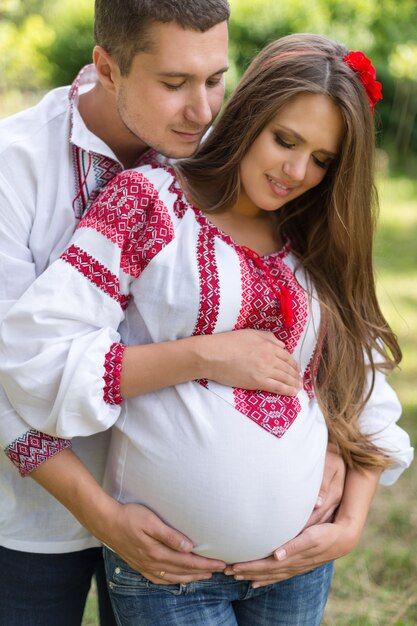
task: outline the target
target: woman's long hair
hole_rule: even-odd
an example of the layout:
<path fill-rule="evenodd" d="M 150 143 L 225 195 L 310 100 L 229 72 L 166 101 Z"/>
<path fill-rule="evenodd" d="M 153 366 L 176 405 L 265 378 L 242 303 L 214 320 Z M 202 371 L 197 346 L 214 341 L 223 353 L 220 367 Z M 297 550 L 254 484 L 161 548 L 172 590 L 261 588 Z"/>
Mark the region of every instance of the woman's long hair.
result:
<path fill-rule="evenodd" d="M 313 363 L 316 374 L 315 391 L 328 426 L 330 440 L 337 444 L 347 464 L 352 467 L 385 467 L 390 464 L 387 456 L 373 445 L 370 437 L 360 432 L 359 418 L 372 391 L 377 370 L 387 372 L 400 363 L 401 352 L 396 339 L 380 310 L 376 295 L 373 265 L 373 244 L 378 206 L 374 178 L 375 127 L 366 92 L 357 75 L 342 59 L 347 52 L 343 46 L 318 35 L 298 34 L 282 38 L 266 47 L 252 62 L 208 138 L 195 155 L 177 165 L 180 175 L 187 180 L 188 191 L 195 202 L 203 211 L 221 211 L 236 204 L 240 188 L 239 168 L 243 157 L 265 126 L 293 98 L 301 94 L 325 94 L 340 108 L 344 123 L 344 135 L 339 155 L 320 184 L 276 211 L 277 227 L 281 236 L 289 238 L 301 264 L 313 279 L 320 300 L 322 320 L 320 334 Z"/>

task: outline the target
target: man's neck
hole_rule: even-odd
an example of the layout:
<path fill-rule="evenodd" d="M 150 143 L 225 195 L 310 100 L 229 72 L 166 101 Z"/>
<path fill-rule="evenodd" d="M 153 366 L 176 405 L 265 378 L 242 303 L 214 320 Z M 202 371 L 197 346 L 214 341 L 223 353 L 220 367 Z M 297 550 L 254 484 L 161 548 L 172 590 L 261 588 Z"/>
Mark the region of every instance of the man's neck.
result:
<path fill-rule="evenodd" d="M 81 116 L 88 129 L 108 145 L 125 168 L 133 167 L 141 155 L 146 151 L 148 147 L 130 133 L 123 124 L 118 114 L 114 99 L 108 94 L 98 82 L 92 89 L 85 93 L 80 95 L 78 108 Z"/>

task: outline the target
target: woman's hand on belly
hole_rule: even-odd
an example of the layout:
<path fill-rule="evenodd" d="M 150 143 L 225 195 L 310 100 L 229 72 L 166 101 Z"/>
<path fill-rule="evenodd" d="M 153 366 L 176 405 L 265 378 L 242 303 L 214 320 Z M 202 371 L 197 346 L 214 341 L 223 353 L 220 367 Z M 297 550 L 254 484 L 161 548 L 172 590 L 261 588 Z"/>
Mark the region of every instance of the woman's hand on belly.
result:
<path fill-rule="evenodd" d="M 253 588 L 260 587 L 293 577 L 311 570 L 317 567 L 347 554 L 356 547 L 359 542 L 379 479 L 382 469 L 361 471 L 350 468 L 347 472 L 344 494 L 333 523 L 323 523 L 306 528 L 294 539 L 279 548 L 269 557 L 260 560 L 244 563 L 235 564 L 226 568 L 225 573 L 233 576 L 238 580 L 251 580 Z"/>

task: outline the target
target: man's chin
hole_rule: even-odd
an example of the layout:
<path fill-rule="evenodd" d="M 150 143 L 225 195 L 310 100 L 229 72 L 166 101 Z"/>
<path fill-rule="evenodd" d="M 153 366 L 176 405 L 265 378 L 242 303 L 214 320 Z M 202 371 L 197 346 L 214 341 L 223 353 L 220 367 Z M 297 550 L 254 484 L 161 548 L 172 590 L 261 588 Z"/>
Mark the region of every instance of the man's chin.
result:
<path fill-rule="evenodd" d="M 182 146 L 177 148 L 173 147 L 168 148 L 162 147 L 156 148 L 156 151 L 167 158 L 176 160 L 191 157 L 196 152 L 201 142 L 196 142 L 195 144 L 191 145 Z"/>

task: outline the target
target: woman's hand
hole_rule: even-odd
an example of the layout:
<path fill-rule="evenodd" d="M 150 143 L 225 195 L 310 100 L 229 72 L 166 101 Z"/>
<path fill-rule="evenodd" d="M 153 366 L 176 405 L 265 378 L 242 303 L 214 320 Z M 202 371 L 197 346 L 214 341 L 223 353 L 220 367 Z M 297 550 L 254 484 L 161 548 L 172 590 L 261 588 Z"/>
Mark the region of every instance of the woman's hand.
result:
<path fill-rule="evenodd" d="M 226 567 L 225 574 L 233 575 L 236 580 L 252 580 L 252 588 L 260 587 L 278 582 L 309 571 L 327 562 L 334 560 L 350 552 L 357 544 L 360 538 L 361 532 L 352 528 L 349 524 L 345 523 L 325 523 L 308 527 L 294 539 L 279 548 L 269 557 L 260 560 L 237 564 L 232 567 Z"/>
<path fill-rule="evenodd" d="M 345 487 L 342 500 L 336 513 L 333 523 L 322 523 L 307 527 L 296 537 L 277 549 L 271 556 L 260 560 L 236 564 L 225 569 L 225 574 L 233 575 L 236 580 L 251 580 L 253 587 L 260 587 L 280 581 L 309 571 L 327 562 L 340 558 L 355 548 L 360 539 L 382 469 L 367 470 L 348 469 L 346 476 Z"/>
<path fill-rule="evenodd" d="M 126 347 L 123 354 L 120 388 L 122 397 L 127 398 L 197 379 L 209 379 L 228 386 L 250 390 L 261 390 L 272 393 L 292 396 L 298 392 L 302 384 L 297 363 L 286 350 L 283 342 L 279 341 L 272 332 L 252 329 L 242 329 L 207 335 L 193 336 L 171 341 Z"/>
<path fill-rule="evenodd" d="M 346 472 L 346 466 L 335 445 L 329 442 L 327 448 L 323 478 L 316 504 L 312 513 L 305 527 L 306 528 L 313 525 L 331 521 L 342 499 L 344 488 Z"/>
<path fill-rule="evenodd" d="M 283 395 L 294 395 L 300 390 L 302 383 L 298 365 L 293 357 L 286 351 L 284 343 L 278 340 L 272 332 L 252 329 L 242 329 L 197 338 L 202 340 L 200 352 L 203 364 L 202 378 L 207 378 L 225 385 L 250 390 L 260 390 Z"/>

